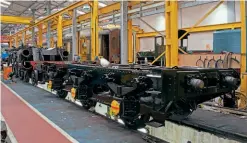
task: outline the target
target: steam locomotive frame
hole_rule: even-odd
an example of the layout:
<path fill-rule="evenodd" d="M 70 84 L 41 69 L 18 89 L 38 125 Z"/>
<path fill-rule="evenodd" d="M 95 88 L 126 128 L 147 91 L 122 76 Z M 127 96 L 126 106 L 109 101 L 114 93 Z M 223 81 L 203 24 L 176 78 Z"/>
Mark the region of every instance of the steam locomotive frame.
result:
<path fill-rule="evenodd" d="M 31 47 L 22 47 L 10 51 L 10 62 L 13 66 L 13 70 L 16 76 L 27 82 L 31 79 L 33 85 L 49 83 L 52 90 L 55 90 L 60 98 L 65 98 L 69 91 L 75 100 L 79 100 L 86 109 L 93 107 L 99 102 L 109 106 L 112 110 L 110 114 L 123 120 L 128 127 L 135 128 L 142 127 L 151 122 L 155 122 L 162 125 L 166 119 L 182 119 L 188 116 L 196 109 L 198 104 L 222 95 L 228 94 L 235 95 L 234 92 L 240 84 L 240 78 L 238 73 L 233 69 L 213 69 L 205 68 L 183 67 L 166 68 L 162 67 L 145 65 L 126 65 L 112 64 L 108 67 L 103 67 L 99 64 L 83 63 L 73 63 L 70 61 L 66 61 L 69 53 L 63 49 L 54 48 L 52 49 L 43 49 Z"/>
<path fill-rule="evenodd" d="M 74 99 L 79 100 L 86 109 L 88 109 L 95 106 L 97 102 L 103 103 L 113 108 L 113 103 L 118 104 L 119 111 L 112 114 L 122 119 L 127 126 L 135 128 L 145 126 L 152 118 L 152 122 L 163 124 L 166 119 L 183 119 L 192 113 L 197 107 L 197 105 L 214 98 L 226 94 L 230 94 L 234 95 L 234 92 L 240 84 L 239 74 L 232 69 L 207 69 L 187 67 L 163 68 L 159 67 L 135 65 L 113 65 L 110 67 L 101 67 L 100 65 L 90 64 L 69 64 L 56 70 L 57 72 L 51 81 L 53 90 L 57 91 L 58 96 L 62 98 L 66 97 L 69 91 L 74 92 Z"/>

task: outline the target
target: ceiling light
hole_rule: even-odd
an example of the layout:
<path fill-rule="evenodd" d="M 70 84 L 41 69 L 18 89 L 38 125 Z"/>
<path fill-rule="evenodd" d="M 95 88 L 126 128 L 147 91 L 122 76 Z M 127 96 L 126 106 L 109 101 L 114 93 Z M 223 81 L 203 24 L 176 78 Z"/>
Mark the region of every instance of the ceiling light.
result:
<path fill-rule="evenodd" d="M 90 10 L 90 6 L 88 5 L 84 5 L 83 8 L 84 11 L 89 11 Z"/>
<path fill-rule="evenodd" d="M 1 3 L 0 4 L 1 7 L 6 7 L 7 9 L 8 6 Z"/>
<path fill-rule="evenodd" d="M 107 5 L 105 4 L 100 2 L 97 4 L 101 7 L 105 7 Z"/>
<path fill-rule="evenodd" d="M 0 2 L 8 5 L 12 4 L 11 3 L 4 0 L 3 0 Z"/>
<path fill-rule="evenodd" d="M 36 18 L 39 19 L 43 19 L 45 17 L 43 16 L 38 17 L 40 18 Z"/>
<path fill-rule="evenodd" d="M 52 9 L 51 12 L 55 12 L 56 10 L 56 12 L 62 10 L 62 8 L 57 8 L 59 9 Z"/>
<path fill-rule="evenodd" d="M 81 15 L 85 14 L 85 12 L 78 10 L 77 9 L 77 13 Z"/>

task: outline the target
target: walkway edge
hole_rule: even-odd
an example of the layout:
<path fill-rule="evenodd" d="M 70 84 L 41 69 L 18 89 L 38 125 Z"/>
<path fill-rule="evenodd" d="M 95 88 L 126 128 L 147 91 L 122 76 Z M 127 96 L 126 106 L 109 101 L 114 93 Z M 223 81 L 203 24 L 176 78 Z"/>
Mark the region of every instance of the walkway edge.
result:
<path fill-rule="evenodd" d="M 14 135 L 10 129 L 7 122 L 3 116 L 1 112 L 0 115 L 1 113 L 1 120 L 5 122 L 7 130 L 7 137 L 10 139 L 11 143 L 18 143 L 15 137 L 14 136 Z"/>
<path fill-rule="evenodd" d="M 26 101 L 14 91 L 4 83 L 1 80 L 1 84 L 3 85 L 14 94 L 24 103 L 37 114 L 49 124 L 53 127 L 63 135 L 70 141 L 73 143 L 80 143 L 77 140 L 72 137 L 62 129 L 60 127 L 55 124 L 45 116 L 42 114 L 36 109 Z"/>

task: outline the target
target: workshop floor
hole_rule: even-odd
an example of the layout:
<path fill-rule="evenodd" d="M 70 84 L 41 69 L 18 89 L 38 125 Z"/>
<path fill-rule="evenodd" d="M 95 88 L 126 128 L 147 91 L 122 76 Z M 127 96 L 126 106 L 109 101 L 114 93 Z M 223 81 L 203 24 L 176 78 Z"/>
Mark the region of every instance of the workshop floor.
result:
<path fill-rule="evenodd" d="M 66 142 L 95 143 L 140 143 L 145 142 L 142 138 L 141 134 L 125 128 L 119 124 L 103 117 L 90 112 L 68 101 L 60 99 L 53 94 L 44 90 L 18 80 L 17 83 L 7 84 L 6 82 L 1 84 L 2 113 L 16 138 L 21 143 L 52 143 L 57 142 L 61 143 Z M 190 116 L 185 120 L 176 122 L 177 123 L 195 128 L 201 130 L 224 136 L 231 138 L 236 138 L 242 141 L 247 141 L 247 128 L 242 126 L 247 124 L 247 118 L 242 118 L 237 116 L 198 109 Z"/>
<path fill-rule="evenodd" d="M 11 129 L 16 138 L 19 143 L 53 143 L 57 142 L 62 143 L 72 142 L 91 143 L 139 143 L 146 142 L 142 139 L 142 135 L 134 131 L 129 130 L 124 128 L 120 125 L 110 120 L 94 114 L 81 108 L 74 104 L 61 99 L 52 94 L 41 89 L 22 82 L 18 82 L 16 83 L 8 84 L 9 89 L 1 82 L 2 113 L 7 123 Z M 31 106 L 49 120 L 48 122 L 43 119 L 40 115 L 34 112 L 35 111 L 28 106 Z M 17 97 L 19 96 L 25 100 L 27 104 L 26 104 Z M 53 127 L 55 125 L 61 130 L 58 130 Z M 54 125 L 52 126 L 48 123 L 49 122 Z M 18 95 L 14 94 L 13 92 L 18 93 Z"/>

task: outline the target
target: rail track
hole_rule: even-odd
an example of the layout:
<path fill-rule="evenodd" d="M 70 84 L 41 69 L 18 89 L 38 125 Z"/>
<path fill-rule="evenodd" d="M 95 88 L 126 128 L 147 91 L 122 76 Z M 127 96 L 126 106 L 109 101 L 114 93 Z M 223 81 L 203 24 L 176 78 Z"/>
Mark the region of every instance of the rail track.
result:
<path fill-rule="evenodd" d="M 227 113 L 229 114 L 233 114 L 239 116 L 246 117 L 247 119 L 247 111 L 246 109 L 244 110 L 237 109 L 225 107 L 218 106 L 210 102 L 208 103 L 209 102 L 205 103 L 204 103 L 200 105 L 200 107 L 206 110 L 214 111 L 219 112 Z"/>

